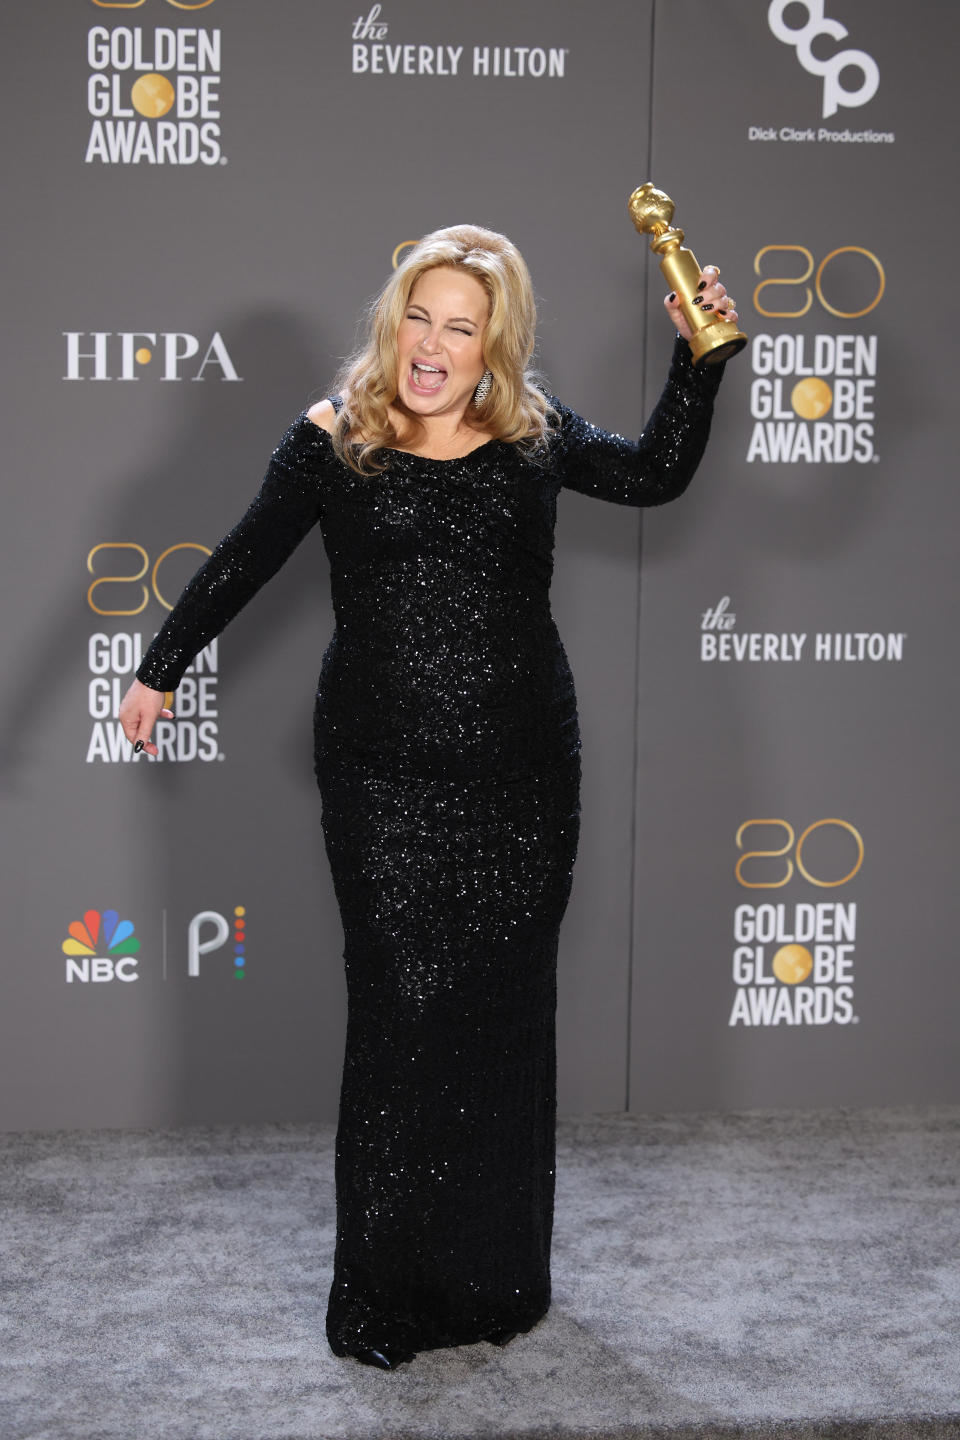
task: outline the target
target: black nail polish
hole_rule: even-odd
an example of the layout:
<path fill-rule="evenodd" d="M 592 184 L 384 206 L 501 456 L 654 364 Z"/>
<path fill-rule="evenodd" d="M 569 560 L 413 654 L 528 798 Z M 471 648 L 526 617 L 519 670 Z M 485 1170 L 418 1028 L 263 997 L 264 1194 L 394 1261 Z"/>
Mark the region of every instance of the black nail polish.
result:
<path fill-rule="evenodd" d="M 135 743 L 133 749 L 134 749 L 134 753 L 138 753 L 143 750 L 145 742 L 141 739 L 138 739 Z"/>
<path fill-rule="evenodd" d="M 702 305 L 702 295 L 695 295 L 692 299 L 692 303 L 695 305 Z"/>
<path fill-rule="evenodd" d="M 676 291 L 671 291 L 667 299 L 672 303 L 676 298 Z"/>
<path fill-rule="evenodd" d="M 715 308 L 712 303 L 707 303 L 702 306 L 702 311 L 711 311 Z"/>
<path fill-rule="evenodd" d="M 706 286 L 708 281 L 701 279 L 698 285 L 698 290 L 703 290 Z"/>

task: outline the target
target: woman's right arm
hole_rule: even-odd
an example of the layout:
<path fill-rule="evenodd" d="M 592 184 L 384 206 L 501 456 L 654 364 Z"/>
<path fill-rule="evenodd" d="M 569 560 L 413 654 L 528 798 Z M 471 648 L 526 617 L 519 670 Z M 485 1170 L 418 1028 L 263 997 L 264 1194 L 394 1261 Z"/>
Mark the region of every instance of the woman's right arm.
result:
<path fill-rule="evenodd" d="M 292 553 L 320 517 L 324 473 L 338 463 L 333 455 L 329 432 L 301 418 L 289 428 L 272 457 L 259 491 L 244 515 L 194 575 L 145 654 L 118 715 L 128 740 L 141 740 L 147 753 L 156 754 L 156 747 L 148 740 L 157 717 L 163 714 L 163 692 L 174 690 L 196 654 L 221 632 Z"/>

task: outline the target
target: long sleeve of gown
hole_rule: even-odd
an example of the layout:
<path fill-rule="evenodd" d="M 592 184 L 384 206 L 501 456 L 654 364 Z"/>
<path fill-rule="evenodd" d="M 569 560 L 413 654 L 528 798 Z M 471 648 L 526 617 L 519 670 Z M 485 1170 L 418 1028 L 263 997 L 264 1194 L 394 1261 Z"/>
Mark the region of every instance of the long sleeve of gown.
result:
<path fill-rule="evenodd" d="M 592 425 L 560 402 L 552 402 L 561 419 L 553 455 L 563 486 L 618 504 L 650 506 L 666 503 L 683 493 L 695 473 L 708 439 L 714 400 L 725 364 L 694 368 L 686 341 L 678 336 L 664 390 L 637 442 Z"/>
<path fill-rule="evenodd" d="M 144 656 L 136 674 L 141 683 L 158 690 L 174 690 L 196 654 L 226 627 L 242 608 L 279 569 L 320 517 L 324 470 L 331 462 L 333 453 L 329 435 L 303 416 L 289 428 L 274 452 L 259 491 L 240 521 L 223 539 L 188 584 Z"/>

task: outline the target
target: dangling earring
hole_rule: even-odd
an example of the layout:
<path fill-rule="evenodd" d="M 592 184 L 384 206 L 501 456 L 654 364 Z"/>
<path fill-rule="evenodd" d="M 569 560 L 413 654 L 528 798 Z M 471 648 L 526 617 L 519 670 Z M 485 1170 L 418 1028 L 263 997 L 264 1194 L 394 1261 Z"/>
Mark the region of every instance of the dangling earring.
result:
<path fill-rule="evenodd" d="M 491 371 L 488 368 L 484 373 L 475 390 L 473 396 L 473 401 L 476 407 L 481 407 L 488 397 L 492 388 L 493 376 Z"/>

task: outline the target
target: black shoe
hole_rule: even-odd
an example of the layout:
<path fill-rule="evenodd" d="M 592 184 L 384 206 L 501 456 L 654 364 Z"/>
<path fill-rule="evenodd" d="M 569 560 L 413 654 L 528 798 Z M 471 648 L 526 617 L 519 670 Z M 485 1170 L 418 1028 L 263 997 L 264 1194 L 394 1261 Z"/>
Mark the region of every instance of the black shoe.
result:
<path fill-rule="evenodd" d="M 353 1352 L 355 1358 L 361 1363 L 385 1370 L 395 1370 L 401 1364 L 414 1359 L 414 1352 L 407 1352 L 398 1350 L 394 1347 L 382 1345 L 378 1348 L 366 1347 Z"/>
<path fill-rule="evenodd" d="M 506 1330 L 495 1331 L 485 1337 L 489 1343 L 502 1349 L 515 1338 L 519 1332 Z"/>

